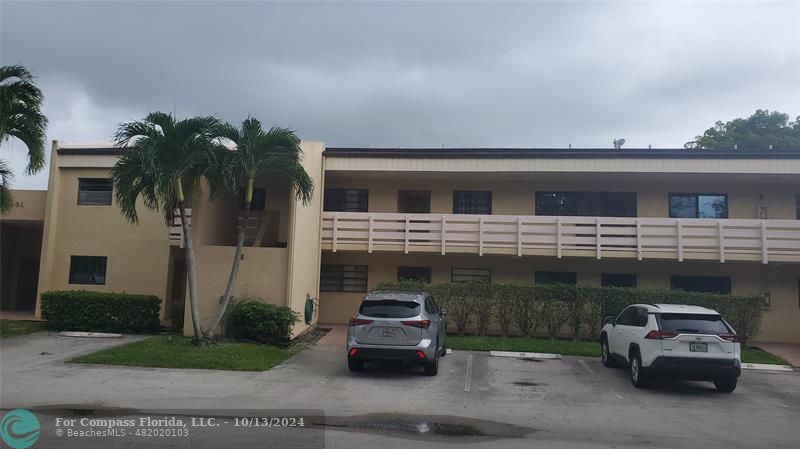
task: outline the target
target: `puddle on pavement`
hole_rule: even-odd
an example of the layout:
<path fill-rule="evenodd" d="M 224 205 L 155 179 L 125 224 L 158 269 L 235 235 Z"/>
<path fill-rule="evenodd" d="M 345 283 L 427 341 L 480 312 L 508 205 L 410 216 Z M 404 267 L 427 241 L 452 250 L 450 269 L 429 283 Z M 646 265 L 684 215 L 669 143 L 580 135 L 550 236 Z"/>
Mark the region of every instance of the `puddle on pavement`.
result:
<path fill-rule="evenodd" d="M 482 439 L 521 438 L 530 433 L 535 432 L 534 429 L 497 422 L 446 415 L 439 415 L 423 416 L 399 414 L 369 414 L 347 417 L 326 417 L 324 422 L 314 424 L 330 428 L 355 431 L 394 434 L 398 436 L 415 439 L 456 438 Z"/>
<path fill-rule="evenodd" d="M 541 362 L 545 361 L 543 359 L 528 357 L 522 357 L 518 359 L 523 361 L 530 362 Z"/>
<path fill-rule="evenodd" d="M 540 383 L 529 381 L 515 381 L 510 383 L 519 386 L 536 387 L 545 386 L 548 384 L 544 383 Z"/>

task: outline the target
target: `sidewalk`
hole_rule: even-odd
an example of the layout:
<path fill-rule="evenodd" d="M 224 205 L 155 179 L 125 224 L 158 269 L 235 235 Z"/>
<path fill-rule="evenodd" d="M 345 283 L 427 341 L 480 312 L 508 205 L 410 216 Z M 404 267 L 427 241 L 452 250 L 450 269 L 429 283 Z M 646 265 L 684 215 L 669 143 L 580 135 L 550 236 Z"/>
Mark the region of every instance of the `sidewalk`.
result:
<path fill-rule="evenodd" d="M 788 361 L 791 366 L 795 368 L 800 368 L 800 344 L 780 343 L 770 343 L 754 342 L 753 346 L 763 349 Z"/>

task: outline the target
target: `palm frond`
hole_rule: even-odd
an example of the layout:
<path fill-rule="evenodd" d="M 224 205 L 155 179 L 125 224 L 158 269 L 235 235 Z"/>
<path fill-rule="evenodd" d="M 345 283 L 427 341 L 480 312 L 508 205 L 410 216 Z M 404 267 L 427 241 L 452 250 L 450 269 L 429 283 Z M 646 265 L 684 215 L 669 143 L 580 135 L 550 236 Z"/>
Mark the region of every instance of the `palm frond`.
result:
<path fill-rule="evenodd" d="M 9 212 L 13 206 L 13 196 L 10 187 L 13 176 L 13 172 L 5 160 L 0 160 L 0 214 L 5 214 Z"/>
<path fill-rule="evenodd" d="M 41 109 L 44 98 L 41 90 L 35 85 L 33 76 L 26 68 L 20 65 L 0 67 L 0 143 L 14 137 L 24 143 L 28 151 L 28 163 L 25 170 L 26 174 L 32 174 L 41 170 L 45 164 L 45 149 L 46 129 L 48 122 Z"/>

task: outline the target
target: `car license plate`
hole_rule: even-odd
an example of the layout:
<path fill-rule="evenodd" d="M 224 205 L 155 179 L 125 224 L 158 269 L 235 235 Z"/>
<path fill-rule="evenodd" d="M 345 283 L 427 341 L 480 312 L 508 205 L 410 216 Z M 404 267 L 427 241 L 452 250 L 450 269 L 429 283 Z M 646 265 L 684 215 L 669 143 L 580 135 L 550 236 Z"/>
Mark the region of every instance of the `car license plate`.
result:
<path fill-rule="evenodd" d="M 689 350 L 690 348 L 690 352 L 708 352 L 708 348 L 707 343 L 690 343 Z"/>
<path fill-rule="evenodd" d="M 382 331 L 382 336 L 385 337 L 394 337 L 396 334 L 396 329 L 392 328 L 384 328 Z"/>

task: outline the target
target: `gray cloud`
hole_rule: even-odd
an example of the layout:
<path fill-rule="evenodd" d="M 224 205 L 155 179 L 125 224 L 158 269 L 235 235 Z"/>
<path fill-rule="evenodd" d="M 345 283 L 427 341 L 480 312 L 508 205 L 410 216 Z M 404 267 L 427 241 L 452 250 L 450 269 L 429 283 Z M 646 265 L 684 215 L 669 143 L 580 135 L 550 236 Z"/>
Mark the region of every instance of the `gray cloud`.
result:
<path fill-rule="evenodd" d="M 641 2 L 411 3 L 136 2 L 5 2 L 0 11 L 0 56 L 3 64 L 21 62 L 35 72 L 47 97 L 45 111 L 51 119 L 50 138 L 74 141 L 107 140 L 120 121 L 141 117 L 148 111 L 177 109 L 178 115 L 213 114 L 235 122 L 251 114 L 270 124 L 295 127 L 303 138 L 326 141 L 329 145 L 424 146 L 609 146 L 614 137 L 626 137 L 629 146 L 679 146 L 718 120 L 748 115 L 758 108 L 776 109 L 797 115 L 800 102 L 800 3 Z M 17 144 L 2 151 L 18 169 L 24 159 Z M 45 176 L 29 179 L 18 176 L 16 186 L 42 186 Z"/>

